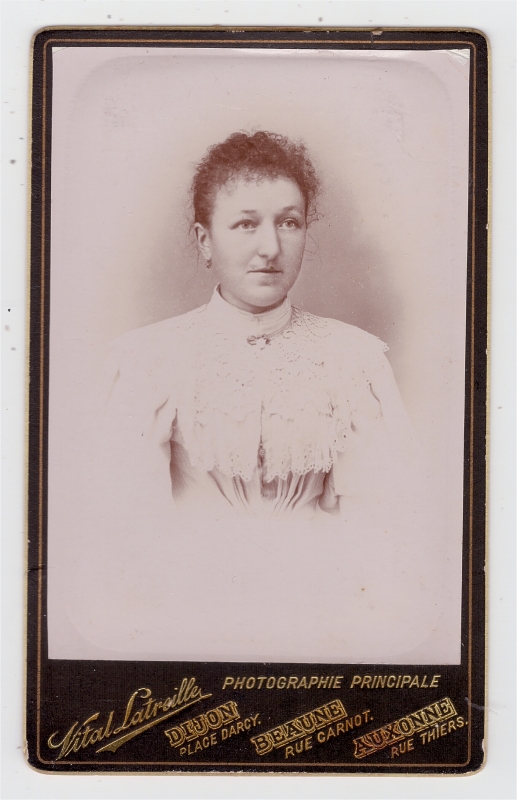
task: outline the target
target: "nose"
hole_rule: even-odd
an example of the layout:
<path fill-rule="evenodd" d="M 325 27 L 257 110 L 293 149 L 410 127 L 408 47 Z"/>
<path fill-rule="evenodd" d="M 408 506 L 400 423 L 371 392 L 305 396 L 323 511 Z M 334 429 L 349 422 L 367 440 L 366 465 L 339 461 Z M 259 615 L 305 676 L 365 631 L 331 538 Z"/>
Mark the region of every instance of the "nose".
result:
<path fill-rule="evenodd" d="M 258 254 L 269 261 L 272 261 L 280 253 L 280 243 L 278 231 L 276 225 L 271 222 L 264 222 L 260 227 L 260 234 L 258 244 Z"/>

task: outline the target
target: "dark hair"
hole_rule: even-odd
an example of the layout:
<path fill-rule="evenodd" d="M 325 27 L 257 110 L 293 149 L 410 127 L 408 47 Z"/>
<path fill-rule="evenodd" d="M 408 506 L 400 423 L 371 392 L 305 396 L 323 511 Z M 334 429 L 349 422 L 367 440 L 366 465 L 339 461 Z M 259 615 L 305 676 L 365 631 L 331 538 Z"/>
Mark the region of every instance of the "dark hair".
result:
<path fill-rule="evenodd" d="M 307 224 L 317 218 L 315 202 L 321 185 L 304 143 L 300 141 L 294 142 L 282 135 L 266 131 L 258 131 L 251 134 L 244 132 L 233 133 L 223 142 L 211 146 L 196 168 L 191 188 L 194 223 L 198 222 L 209 228 L 216 195 L 219 189 L 236 177 L 243 176 L 248 179 L 285 177 L 296 182 L 305 200 L 305 212 Z"/>

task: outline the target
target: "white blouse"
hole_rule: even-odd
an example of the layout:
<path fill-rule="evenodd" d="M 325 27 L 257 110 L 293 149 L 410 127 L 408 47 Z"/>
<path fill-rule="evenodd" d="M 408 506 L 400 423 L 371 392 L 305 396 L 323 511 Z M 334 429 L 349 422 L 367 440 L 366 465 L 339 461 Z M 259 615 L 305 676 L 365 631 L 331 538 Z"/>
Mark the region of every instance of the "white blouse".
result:
<path fill-rule="evenodd" d="M 415 663 L 406 653 L 428 637 L 439 613 L 432 573 L 433 554 L 429 520 L 418 504 L 419 478 L 408 422 L 382 343 L 369 333 L 335 320 L 320 318 L 292 306 L 288 300 L 272 311 L 253 316 L 227 304 L 216 291 L 208 304 L 186 314 L 126 334 L 113 344 L 101 406 L 91 410 L 91 418 L 104 421 L 95 435 L 89 435 L 78 463 L 84 467 L 69 528 L 73 543 L 66 594 L 61 604 L 78 633 L 81 657 L 169 659 L 179 660 L 348 662 L 390 660 Z"/>
<path fill-rule="evenodd" d="M 189 313 L 124 335 L 115 343 L 108 370 L 109 394 L 106 439 L 132 475 L 137 493 L 152 482 L 149 499 L 162 489 L 161 503 L 170 503 L 182 508 L 211 505 L 217 511 L 239 510 L 255 517 L 278 517 L 288 513 L 311 517 L 319 509 L 339 514 L 345 498 L 384 492 L 395 453 L 411 439 L 406 416 L 381 340 L 357 328 L 332 319 L 321 318 L 292 306 L 288 298 L 278 308 L 259 314 L 245 313 L 224 301 L 216 288 L 209 303 Z"/>

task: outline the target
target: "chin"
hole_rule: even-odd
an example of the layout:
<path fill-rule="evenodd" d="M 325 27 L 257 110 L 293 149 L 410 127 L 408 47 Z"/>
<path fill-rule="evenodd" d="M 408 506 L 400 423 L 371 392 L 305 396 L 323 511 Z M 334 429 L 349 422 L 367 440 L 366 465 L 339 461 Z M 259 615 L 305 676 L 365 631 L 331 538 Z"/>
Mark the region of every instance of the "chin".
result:
<path fill-rule="evenodd" d="M 262 292 L 258 292 L 252 296 L 248 297 L 245 301 L 249 304 L 261 308 L 266 308 L 283 300 L 287 293 L 285 289 L 280 290 L 276 289 L 275 291 L 266 289 Z"/>

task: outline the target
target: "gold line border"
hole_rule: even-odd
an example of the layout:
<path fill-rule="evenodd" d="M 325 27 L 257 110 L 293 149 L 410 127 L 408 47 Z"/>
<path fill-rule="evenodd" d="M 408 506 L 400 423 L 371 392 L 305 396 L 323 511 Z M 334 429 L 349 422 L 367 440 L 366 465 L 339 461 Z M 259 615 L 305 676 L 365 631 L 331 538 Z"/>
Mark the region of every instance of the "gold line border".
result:
<path fill-rule="evenodd" d="M 354 39 L 347 48 L 338 40 L 290 39 L 171 39 L 89 38 L 85 39 L 62 37 L 48 40 L 43 44 L 42 139 L 41 223 L 40 328 L 39 444 L 38 465 L 39 472 L 38 495 L 38 545 L 37 556 L 38 582 L 37 605 L 36 744 L 37 759 L 41 764 L 54 765 L 55 761 L 42 759 L 40 750 L 41 714 L 42 613 L 43 575 L 43 502 L 44 424 L 45 378 L 44 371 L 45 349 L 45 221 L 46 199 L 47 71 L 48 48 L 58 46 L 61 42 L 107 43 L 151 45 L 160 44 L 197 44 L 201 43 L 213 45 L 236 44 L 312 44 L 316 47 L 354 49 L 353 45 L 363 43 L 361 39 Z M 475 273 L 475 222 L 476 152 L 475 141 L 477 117 L 476 93 L 477 89 L 477 43 L 461 40 L 439 39 L 426 39 L 421 45 L 438 44 L 450 47 L 457 44 L 469 49 L 473 55 L 472 78 L 472 134 L 471 235 L 471 333 L 470 362 L 469 491 L 469 551 L 468 574 L 468 672 L 467 676 L 468 694 L 468 757 L 465 763 L 443 763 L 367 764 L 373 768 L 412 768 L 427 767 L 431 768 L 468 766 L 471 760 L 472 726 L 471 694 L 472 686 L 473 513 L 474 394 Z M 215 766 L 284 766 L 274 762 L 204 762 L 126 761 L 122 762 L 90 761 L 67 761 L 66 764 L 84 766 L 98 764 L 105 766 L 118 765 L 197 766 L 201 768 Z M 296 767 L 358 767 L 356 762 L 296 762 Z M 364 42 L 380 45 L 379 50 L 386 49 L 383 45 L 415 44 L 415 40 L 398 39 L 376 40 L 371 32 Z M 349 33 L 355 29 L 330 29 Z M 389 30 L 381 27 L 366 30 Z M 314 32 L 328 30 L 322 27 Z M 284 765 L 291 768 L 294 764 Z"/>
<path fill-rule="evenodd" d="M 223 39 L 219 40 L 211 39 L 152 39 L 147 40 L 137 39 L 110 39 L 106 37 L 98 39 L 88 38 L 84 39 L 63 37 L 55 40 L 49 40 L 44 44 L 45 49 L 48 45 L 57 46 L 64 42 L 101 43 L 117 43 L 122 47 L 128 43 L 137 43 L 143 46 L 147 44 L 184 44 L 184 45 L 201 43 L 222 45 L 227 44 L 255 44 L 259 43 L 268 44 L 313 44 L 316 50 L 318 45 L 325 44 L 325 49 L 332 49 L 329 45 L 333 44 L 337 46 L 345 44 L 338 41 L 330 41 L 307 39 L 282 39 L 268 40 L 246 39 Z M 381 46 L 389 44 L 415 44 L 414 40 L 379 40 L 369 37 L 363 41 L 359 39 L 350 43 L 351 45 L 360 44 L 380 44 L 382 49 L 390 49 Z M 464 49 L 477 47 L 473 42 L 468 44 L 461 40 L 443 40 L 439 39 L 433 40 L 429 39 L 421 44 L 462 45 Z M 339 47 L 339 49 L 352 50 L 358 48 L 351 47 Z M 214 46 L 207 49 L 216 49 Z"/>
<path fill-rule="evenodd" d="M 44 430 L 45 376 L 44 372 L 45 354 L 45 293 L 46 289 L 45 280 L 45 240 L 46 230 L 45 221 L 46 199 L 46 148 L 47 126 L 46 110 L 47 92 L 47 53 L 45 48 L 43 56 L 43 73 L 42 134 L 41 189 L 42 207 L 41 211 L 40 256 L 40 364 L 40 382 L 39 391 L 40 413 L 38 437 L 39 451 L 38 465 L 39 473 L 38 498 L 38 543 L 37 558 L 38 580 L 37 609 L 37 672 L 36 679 L 37 705 L 36 723 L 37 745 L 37 754 L 40 761 L 41 700 L 42 623 L 43 563 L 43 488 L 44 442 Z"/>
<path fill-rule="evenodd" d="M 470 437 L 469 448 L 469 556 L 468 587 L 468 677 L 467 681 L 468 693 L 468 762 L 470 763 L 472 752 L 472 647 L 473 599 L 473 513 L 474 479 L 474 407 L 475 315 L 476 237 L 475 233 L 476 211 L 476 133 L 477 111 L 477 52 L 475 47 L 473 53 L 472 84 L 472 165 L 471 202 L 471 329 L 470 356 L 470 420 L 469 433 Z"/>

